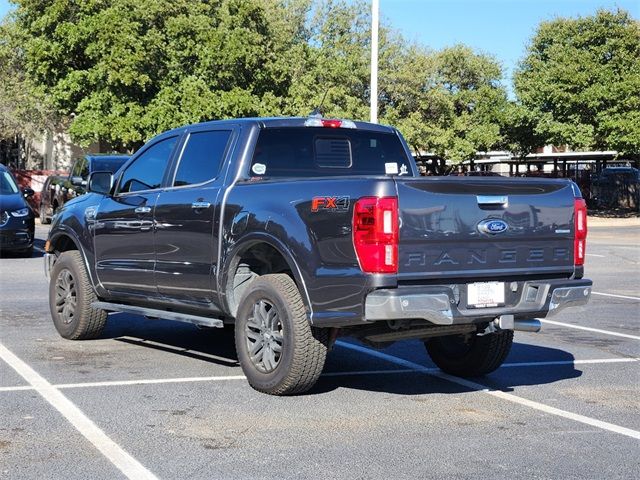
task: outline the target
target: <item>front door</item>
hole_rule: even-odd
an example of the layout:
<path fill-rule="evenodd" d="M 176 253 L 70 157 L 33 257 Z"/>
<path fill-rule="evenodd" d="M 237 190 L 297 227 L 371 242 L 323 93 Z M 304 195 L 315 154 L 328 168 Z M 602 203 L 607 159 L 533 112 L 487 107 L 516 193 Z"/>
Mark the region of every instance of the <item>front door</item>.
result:
<path fill-rule="evenodd" d="M 159 293 L 175 301 L 212 310 L 220 310 L 214 284 L 218 242 L 218 233 L 215 220 L 221 195 L 224 159 L 228 153 L 232 130 L 196 130 L 189 133 L 169 186 L 160 193 L 155 209 L 156 277 Z"/>
<path fill-rule="evenodd" d="M 126 168 L 119 179 L 112 196 L 105 197 L 99 205 L 95 215 L 94 232 L 94 242 L 98 280 L 115 297 L 124 298 L 132 296 L 158 296 L 154 272 L 155 268 L 155 253 L 153 219 L 154 210 L 169 162 L 178 139 L 175 135 L 145 146 Z"/>

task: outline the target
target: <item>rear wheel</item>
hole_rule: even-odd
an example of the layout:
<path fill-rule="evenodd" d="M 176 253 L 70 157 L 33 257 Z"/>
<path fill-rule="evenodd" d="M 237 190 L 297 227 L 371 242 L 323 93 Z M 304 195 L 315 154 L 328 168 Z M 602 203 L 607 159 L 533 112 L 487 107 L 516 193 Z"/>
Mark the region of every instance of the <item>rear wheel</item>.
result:
<path fill-rule="evenodd" d="M 255 280 L 249 285 L 240 302 L 236 320 L 235 336 L 238 359 L 251 386 L 258 391 L 274 395 L 285 395 L 305 392 L 315 384 L 321 374 L 327 354 L 328 330 L 312 328 L 309 323 L 304 305 L 296 285 L 291 278 L 283 274 L 264 275 Z"/>
<path fill-rule="evenodd" d="M 65 338 L 74 340 L 93 339 L 100 335 L 106 323 L 107 317 L 107 312 L 92 308 L 91 303 L 98 300 L 89 279 L 82 256 L 76 249 L 62 253 L 55 263 L 52 269 L 49 291 L 49 301 L 52 318 L 55 326 L 61 336 Z"/>
<path fill-rule="evenodd" d="M 431 338 L 425 341 L 426 350 L 436 365 L 445 372 L 456 376 L 469 377 L 485 375 L 499 368 L 506 358 L 510 350 L 513 340 L 513 330 L 505 330 L 499 332 L 483 335 L 455 335 Z"/>

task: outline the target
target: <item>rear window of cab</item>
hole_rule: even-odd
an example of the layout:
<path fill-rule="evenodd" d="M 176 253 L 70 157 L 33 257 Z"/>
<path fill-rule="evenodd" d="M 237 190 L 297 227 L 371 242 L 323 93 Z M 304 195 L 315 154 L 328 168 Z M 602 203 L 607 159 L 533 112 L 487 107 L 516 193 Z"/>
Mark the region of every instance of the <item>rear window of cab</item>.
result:
<path fill-rule="evenodd" d="M 251 164 L 251 177 L 313 177 L 359 175 L 375 176 L 390 174 L 401 174 L 412 175 L 410 164 L 400 139 L 394 133 L 375 132 L 343 128 L 339 129 L 304 127 L 284 127 L 261 129 Z"/>

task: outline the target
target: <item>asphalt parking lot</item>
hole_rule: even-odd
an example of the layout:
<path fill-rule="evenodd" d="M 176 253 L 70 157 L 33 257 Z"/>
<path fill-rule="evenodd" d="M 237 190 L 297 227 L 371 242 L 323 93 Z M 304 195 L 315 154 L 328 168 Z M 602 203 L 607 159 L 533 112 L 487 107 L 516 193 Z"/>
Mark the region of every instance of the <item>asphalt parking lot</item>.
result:
<path fill-rule="evenodd" d="M 420 342 L 401 342 L 382 352 L 341 340 L 330 355 L 322 378 L 310 394 L 279 399 L 254 392 L 242 377 L 228 333 L 200 331 L 193 326 L 114 313 L 101 340 L 74 342 L 61 339 L 51 323 L 40 253 L 29 259 L 6 257 L 0 258 L 0 479 L 55 478 L 67 479 L 162 478 L 234 479 L 283 478 L 593 478 L 622 479 L 639 478 L 640 457 L 640 227 L 598 222 L 591 223 L 587 251 L 587 277 L 594 279 L 594 294 L 589 306 L 562 313 L 544 324 L 541 334 L 517 333 L 511 354 L 503 367 L 489 376 L 468 381 L 447 376 L 432 366 Z M 40 248 L 47 229 L 38 225 Z"/>

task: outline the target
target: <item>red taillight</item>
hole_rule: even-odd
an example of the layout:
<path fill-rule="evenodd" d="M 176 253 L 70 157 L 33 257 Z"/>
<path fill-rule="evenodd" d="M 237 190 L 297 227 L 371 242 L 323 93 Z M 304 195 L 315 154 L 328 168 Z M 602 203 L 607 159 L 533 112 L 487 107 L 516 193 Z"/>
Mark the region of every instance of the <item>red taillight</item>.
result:
<path fill-rule="evenodd" d="M 579 266 L 584 264 L 586 247 L 587 227 L 587 209 L 585 200 L 580 198 L 581 199 L 575 199 L 574 206 L 574 264 Z"/>
<path fill-rule="evenodd" d="M 398 212 L 398 197 L 362 197 L 354 204 L 353 225 L 353 243 L 362 271 L 369 273 L 397 273 L 398 267 L 398 241 L 399 235 Z"/>

